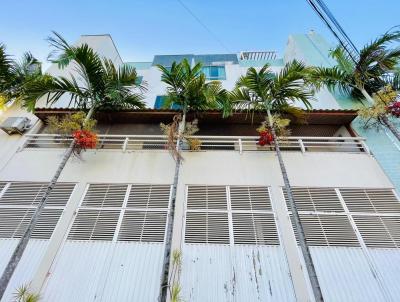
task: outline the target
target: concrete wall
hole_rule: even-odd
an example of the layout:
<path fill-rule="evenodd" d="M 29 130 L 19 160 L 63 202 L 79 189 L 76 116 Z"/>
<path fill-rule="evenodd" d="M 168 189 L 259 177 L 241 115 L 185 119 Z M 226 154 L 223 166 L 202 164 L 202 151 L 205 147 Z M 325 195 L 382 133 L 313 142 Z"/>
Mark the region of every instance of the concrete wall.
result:
<path fill-rule="evenodd" d="M 308 283 L 287 214 L 286 207 L 280 187 L 283 183 L 276 155 L 272 152 L 245 152 L 241 155 L 236 151 L 205 151 L 207 152 L 185 153 L 179 179 L 174 222 L 173 249 L 181 249 L 185 252 L 183 268 L 185 279 L 183 292 L 187 300 L 190 296 L 193 283 L 206 286 L 208 278 L 202 281 L 188 265 L 198 253 L 205 260 L 209 255 L 219 266 L 221 259 L 229 260 L 236 269 L 238 284 L 243 287 L 235 293 L 236 298 L 247 296 L 256 299 L 257 295 L 271 301 L 280 297 L 280 301 L 311 301 Z M 137 271 L 139 262 L 127 261 L 131 258 L 142 259 L 140 263 L 148 261 L 145 255 L 150 252 L 149 246 L 110 244 L 112 245 L 68 243 L 64 240 L 72 223 L 87 183 L 137 183 L 172 184 L 175 164 L 168 151 L 156 150 L 126 152 L 110 150 L 84 152 L 80 158 L 72 157 L 61 174 L 60 181 L 79 183 L 76 188 L 55 230 L 46 250 L 37 267 L 36 272 L 24 279 L 16 280 L 13 286 L 31 277 L 33 287 L 37 290 L 41 290 L 46 302 L 56 298 L 60 301 L 76 300 L 78 296 L 71 295 L 74 291 L 65 289 L 73 287 L 87 295 L 88 302 L 96 297 L 107 300 L 117 286 L 104 290 L 102 284 L 113 274 L 118 278 L 129 278 L 136 281 L 119 286 L 115 294 L 124 301 L 136 296 L 138 291 L 132 291 L 132 285 L 143 286 L 143 278 L 149 278 L 146 282 L 154 287 L 155 293 L 161 266 L 162 245 L 153 248 L 154 257 L 151 272 L 142 278 L 130 275 L 130 271 Z M 193 249 L 183 243 L 183 227 L 185 215 L 186 186 L 190 184 L 215 185 L 257 185 L 270 187 L 281 240 L 281 247 L 264 249 L 228 248 L 208 247 Z M 284 158 L 292 186 L 351 187 L 389 188 L 393 186 L 372 157 L 366 154 L 334 153 L 318 153 L 284 152 Z M 11 160 L 6 162 L 2 161 L 3 168 L 0 173 L 0 181 L 49 181 L 61 159 L 64 149 L 25 149 L 14 154 Z M 260 262 L 260 268 L 269 272 L 268 279 L 264 280 L 272 282 L 273 295 L 268 294 L 268 288 L 247 286 L 247 272 L 251 267 L 246 258 L 256 252 L 262 254 L 265 259 L 270 259 L 275 263 L 269 268 L 264 260 Z M 85 267 L 86 263 L 99 269 L 90 276 L 83 276 L 89 268 L 79 272 L 79 267 Z M 76 266 L 77 251 L 84 251 L 86 261 Z M 90 289 L 86 286 L 81 287 L 74 285 L 81 278 L 80 285 L 94 278 L 89 284 L 95 286 Z M 227 271 L 219 281 L 222 285 L 233 276 Z M 193 301 L 204 301 L 205 296 L 193 288 L 197 293 Z M 212 274 L 213 269 L 203 266 L 203 277 Z M 69 263 L 75 267 L 69 274 L 65 271 Z M 131 256 L 122 260 L 120 253 L 127 253 Z M 120 271 L 118 263 L 122 263 L 128 269 Z M 154 294 L 142 301 L 154 301 Z M 148 265 L 140 269 L 147 271 Z M 223 290 L 217 285 L 216 290 Z M 106 258 L 113 261 L 104 262 Z"/>

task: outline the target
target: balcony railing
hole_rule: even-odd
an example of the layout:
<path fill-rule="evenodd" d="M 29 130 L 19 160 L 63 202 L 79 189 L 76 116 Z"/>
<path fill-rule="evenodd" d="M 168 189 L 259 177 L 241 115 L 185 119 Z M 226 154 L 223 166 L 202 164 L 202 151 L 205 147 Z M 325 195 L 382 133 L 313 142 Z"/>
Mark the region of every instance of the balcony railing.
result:
<path fill-rule="evenodd" d="M 369 150 L 365 143 L 365 139 L 360 137 L 292 137 L 279 138 L 279 140 L 282 151 L 321 152 L 369 153 Z M 120 150 L 124 151 L 145 150 L 166 150 L 167 140 L 166 136 L 160 135 L 98 135 L 98 143 L 96 148 L 100 150 Z M 257 145 L 258 137 L 254 136 L 193 136 L 200 141 L 198 150 L 191 150 L 188 144 L 183 144 L 183 149 L 190 152 L 227 150 L 236 151 L 241 153 L 249 151 L 275 151 L 274 147 L 269 145 L 265 146 Z M 64 148 L 70 144 L 72 137 L 68 137 L 50 134 L 29 134 L 23 148 Z"/>

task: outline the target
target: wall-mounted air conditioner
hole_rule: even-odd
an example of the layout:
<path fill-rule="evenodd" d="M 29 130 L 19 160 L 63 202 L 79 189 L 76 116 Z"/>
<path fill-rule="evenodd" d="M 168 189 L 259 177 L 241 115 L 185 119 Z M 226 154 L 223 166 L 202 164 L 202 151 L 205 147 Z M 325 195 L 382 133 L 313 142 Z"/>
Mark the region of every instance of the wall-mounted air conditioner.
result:
<path fill-rule="evenodd" d="M 31 127 L 31 122 L 29 118 L 25 117 L 9 117 L 0 125 L 0 129 L 1 129 L 10 135 L 16 133 L 21 134 Z"/>

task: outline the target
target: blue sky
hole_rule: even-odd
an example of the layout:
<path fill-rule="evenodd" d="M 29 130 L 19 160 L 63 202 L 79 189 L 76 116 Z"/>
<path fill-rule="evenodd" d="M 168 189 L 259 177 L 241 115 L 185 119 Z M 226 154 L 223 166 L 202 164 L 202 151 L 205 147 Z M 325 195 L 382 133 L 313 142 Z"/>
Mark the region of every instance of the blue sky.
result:
<path fill-rule="evenodd" d="M 82 34 L 98 34 L 107 33 L 111 34 L 123 59 L 127 61 L 150 61 L 155 54 L 191 53 L 216 53 L 237 52 L 244 50 L 278 50 L 282 55 L 289 33 L 304 33 L 313 29 L 325 35 L 331 42 L 335 41 L 309 6 L 306 0 L 246 0 L 242 1 L 226 0 L 181 0 L 213 34 L 211 34 L 190 15 L 177 0 L 63 0 L 2 0 L 2 12 L 0 20 L 0 42 L 5 43 L 9 53 L 19 56 L 26 50 L 30 50 L 38 59 L 45 60 L 50 49 L 45 39 L 54 30 L 62 34 L 68 41 L 73 42 Z M 360 46 L 400 22 L 399 18 L 400 0 L 325 0 L 326 3 L 355 43 Z"/>

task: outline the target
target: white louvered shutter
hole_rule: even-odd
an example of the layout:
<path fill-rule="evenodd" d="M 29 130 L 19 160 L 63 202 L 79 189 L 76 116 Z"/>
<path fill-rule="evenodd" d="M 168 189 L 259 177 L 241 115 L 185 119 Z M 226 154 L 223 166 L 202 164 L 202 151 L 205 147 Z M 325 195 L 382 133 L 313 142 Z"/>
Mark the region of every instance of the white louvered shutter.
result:
<path fill-rule="evenodd" d="M 229 186 L 230 198 L 232 214 L 232 218 L 234 241 L 235 244 L 247 244 L 270 245 L 279 245 L 279 242 L 277 230 L 271 204 L 268 188 L 259 186 Z"/>
<path fill-rule="evenodd" d="M 0 182 L 0 195 L 1 193 L 1 192 L 5 186 L 6 186 L 7 182 Z"/>
<path fill-rule="evenodd" d="M 234 238 L 234 244 L 247 244 L 270 245 L 279 245 L 278 235 L 275 223 L 274 215 L 265 213 L 234 213 L 233 211 L 232 215 Z"/>
<path fill-rule="evenodd" d="M 211 212 L 187 212 L 186 217 L 186 223 L 185 242 L 190 243 L 229 244 L 229 232 L 228 215 L 227 213 Z"/>
<path fill-rule="evenodd" d="M 346 215 L 334 215 L 300 214 L 300 218 L 308 245 L 313 246 L 360 246 L 356 235 Z M 293 217 L 291 216 L 293 228 L 295 229 L 296 240 L 298 235 L 293 221 Z"/>
<path fill-rule="evenodd" d="M 148 242 L 163 242 L 165 233 L 168 212 L 170 191 L 170 185 L 106 184 L 90 184 L 69 234 L 68 240 L 105 240 L 110 241 L 114 240 L 123 241 Z"/>
<path fill-rule="evenodd" d="M 116 207 L 122 207 L 127 189 L 129 185 L 123 184 L 90 184 L 90 185 L 84 198 L 81 207 L 93 207 L 97 208 Z"/>
<path fill-rule="evenodd" d="M 84 209 L 79 209 L 78 213 L 74 221 L 68 236 L 68 240 L 105 240 L 109 241 L 113 239 L 119 217 L 120 213 L 120 210 L 106 210 Z"/>
<path fill-rule="evenodd" d="M 11 182 L 0 199 L 0 238 L 20 238 L 26 230 L 41 198 L 42 198 L 49 183 L 40 182 Z M 68 201 L 76 184 L 69 183 L 57 183 L 50 195 L 41 215 L 38 220 L 31 237 L 35 239 L 49 239 L 51 236 L 61 216 L 64 207 Z"/>
<path fill-rule="evenodd" d="M 170 196 L 170 185 L 143 185 L 135 184 L 131 186 L 126 208 L 117 240 L 124 241 L 149 242 L 157 242 L 159 243 L 164 241 Z"/>
<path fill-rule="evenodd" d="M 119 241 L 153 242 L 163 242 L 164 240 L 167 216 L 167 212 L 133 211 L 129 211 L 125 211 L 118 238 Z"/>
<path fill-rule="evenodd" d="M 192 185 L 188 187 L 187 206 L 188 209 L 216 210 L 227 210 L 227 205 L 226 186 L 192 186 Z"/>
<path fill-rule="evenodd" d="M 292 192 L 295 202 L 298 211 L 309 211 L 316 212 L 314 211 L 325 212 L 343 212 L 344 210 L 336 193 L 334 188 L 319 188 L 297 187 L 293 187 Z M 286 190 L 283 188 L 285 198 L 287 203 L 287 207 L 289 211 L 291 210 L 288 201 Z"/>
<path fill-rule="evenodd" d="M 369 216 L 353 215 L 353 218 L 362 237 L 365 243 L 368 247 L 383 248 L 400 248 L 400 217 L 380 216 Z"/>
<path fill-rule="evenodd" d="M 256 211 L 254 210 L 263 211 L 271 211 L 271 203 L 269 195 L 268 187 L 262 187 L 240 186 L 230 186 L 230 194 L 231 204 L 232 210 L 241 210 Z"/>
<path fill-rule="evenodd" d="M 36 209 L 16 208 L 0 208 L 0 238 L 20 238 L 26 230 L 35 210 Z M 44 209 L 39 219 L 31 237 L 35 239 L 49 239 L 62 213 L 62 209 Z"/>
<path fill-rule="evenodd" d="M 0 206 L 4 205 L 23 206 L 37 206 L 44 194 L 49 184 L 48 183 L 26 182 L 12 182 L 6 191 L 0 199 Z M 68 183 L 57 183 L 54 188 L 49 197 L 46 203 L 46 206 L 56 206 L 61 207 L 65 206 L 69 199 L 76 184 Z"/>
<path fill-rule="evenodd" d="M 391 189 L 340 189 L 340 192 L 350 212 L 355 212 L 378 213 L 400 213 L 400 203 Z"/>
<path fill-rule="evenodd" d="M 138 185 L 134 184 L 136 185 L 132 185 L 127 204 L 128 208 L 132 207 L 133 208 L 155 208 L 168 209 L 169 205 L 170 185 Z"/>
<path fill-rule="evenodd" d="M 190 243 L 229 244 L 230 240 L 229 235 L 229 226 L 227 208 L 227 203 L 226 186 L 194 186 L 188 186 L 187 201 L 187 207 L 185 231 L 185 242 Z"/>

